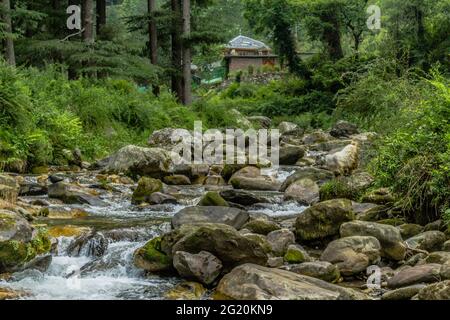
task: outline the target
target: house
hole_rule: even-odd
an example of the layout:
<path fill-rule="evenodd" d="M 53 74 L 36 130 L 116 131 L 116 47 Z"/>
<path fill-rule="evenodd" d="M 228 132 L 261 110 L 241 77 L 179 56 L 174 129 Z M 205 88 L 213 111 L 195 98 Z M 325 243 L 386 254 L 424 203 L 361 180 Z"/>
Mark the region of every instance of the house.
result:
<path fill-rule="evenodd" d="M 274 66 L 277 62 L 277 55 L 273 54 L 271 48 L 262 42 L 245 36 L 240 35 L 229 42 L 225 49 L 225 58 L 227 70 L 227 73 L 240 70 L 248 70 L 250 65 L 256 69 L 265 65 Z"/>

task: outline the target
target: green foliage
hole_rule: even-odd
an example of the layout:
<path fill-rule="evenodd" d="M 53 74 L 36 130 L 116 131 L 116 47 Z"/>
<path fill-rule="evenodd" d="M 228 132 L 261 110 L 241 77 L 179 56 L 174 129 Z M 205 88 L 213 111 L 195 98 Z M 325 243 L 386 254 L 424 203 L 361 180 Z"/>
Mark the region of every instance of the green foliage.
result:
<path fill-rule="evenodd" d="M 450 190 L 450 169 L 449 165 L 450 153 L 450 89 L 448 80 L 436 74 L 433 79 L 426 82 L 427 88 L 431 93 L 427 99 L 400 110 L 407 122 L 406 122 L 383 140 L 379 149 L 379 153 L 372 166 L 379 185 L 391 186 L 401 199 L 400 204 L 410 218 L 422 222 L 433 220 L 449 208 Z"/>

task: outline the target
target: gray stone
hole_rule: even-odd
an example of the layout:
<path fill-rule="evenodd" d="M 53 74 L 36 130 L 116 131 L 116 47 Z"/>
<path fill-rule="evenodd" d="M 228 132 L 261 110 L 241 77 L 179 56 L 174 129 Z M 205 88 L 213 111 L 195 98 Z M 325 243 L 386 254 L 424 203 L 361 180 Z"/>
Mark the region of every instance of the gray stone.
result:
<path fill-rule="evenodd" d="M 173 259 L 173 264 L 175 268 L 178 272 L 181 277 L 196 280 L 206 285 L 211 285 L 220 274 L 222 269 L 222 264 L 220 260 L 216 257 L 210 253 L 205 251 L 201 251 L 197 254 L 192 254 L 187 252 L 179 251 L 174 254 Z"/>

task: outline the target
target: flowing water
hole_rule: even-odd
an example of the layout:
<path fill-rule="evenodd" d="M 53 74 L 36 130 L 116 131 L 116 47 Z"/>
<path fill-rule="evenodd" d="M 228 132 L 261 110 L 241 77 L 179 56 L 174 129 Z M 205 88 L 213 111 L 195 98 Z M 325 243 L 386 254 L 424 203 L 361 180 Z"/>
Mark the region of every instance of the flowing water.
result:
<path fill-rule="evenodd" d="M 131 190 L 129 186 L 114 185 L 115 192 L 102 192 L 101 197 L 108 205 L 100 207 L 55 204 L 51 202 L 51 206 L 66 210 L 73 208 L 81 208 L 89 213 L 88 217 L 72 219 L 39 219 L 37 223 L 44 223 L 50 225 L 75 225 L 93 227 L 108 241 L 107 250 L 99 257 L 93 256 L 89 246 L 95 246 L 99 243 L 89 243 L 75 256 L 69 254 L 68 249 L 74 237 L 59 237 L 57 249 L 54 253 L 49 267 L 44 273 L 34 269 L 15 273 L 8 281 L 0 280 L 0 285 L 29 293 L 24 299 L 161 299 L 167 291 L 174 287 L 182 279 L 153 275 L 149 276 L 134 267 L 132 260 L 133 252 L 152 238 L 170 230 L 170 218 L 177 212 L 188 205 L 195 205 L 205 191 L 205 187 L 173 187 L 180 204 L 155 206 L 140 208 L 130 204 Z M 250 207 L 248 212 L 261 213 L 275 217 L 297 214 L 306 208 L 294 202 L 283 202 L 282 193 L 274 192 L 260 192 L 271 202 Z M 288 166 L 271 172 L 275 179 L 281 182 L 296 169 Z M 83 176 L 84 182 L 78 177 L 78 181 L 87 185 L 94 182 Z M 39 199 L 49 201 L 48 197 L 27 197 L 29 201 Z M 34 181 L 32 177 L 27 180 Z"/>

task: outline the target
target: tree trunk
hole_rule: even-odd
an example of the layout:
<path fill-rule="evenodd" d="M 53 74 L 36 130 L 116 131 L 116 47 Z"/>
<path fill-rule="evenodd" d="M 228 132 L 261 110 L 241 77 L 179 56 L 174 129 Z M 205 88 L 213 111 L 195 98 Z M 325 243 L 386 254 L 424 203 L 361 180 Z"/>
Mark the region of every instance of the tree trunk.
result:
<path fill-rule="evenodd" d="M 83 36 L 83 40 L 87 43 L 93 43 L 94 41 L 94 34 L 93 25 L 94 27 L 93 18 L 93 0 L 83 0 L 82 14 L 83 16 L 83 22 L 82 24 L 84 29 Z"/>
<path fill-rule="evenodd" d="M 148 12 L 150 16 L 150 19 L 148 27 L 149 41 L 149 52 L 150 60 L 153 65 L 158 65 L 158 47 L 157 28 L 156 21 L 154 15 L 156 11 L 156 0 L 148 0 Z M 155 96 L 158 96 L 160 92 L 159 85 L 153 85 L 153 92 Z"/>
<path fill-rule="evenodd" d="M 192 87 L 191 62 L 191 53 L 190 44 L 188 40 L 190 36 L 191 29 L 190 6 L 190 0 L 183 0 L 183 34 L 184 38 L 183 49 L 183 104 L 188 105 L 192 103 Z"/>
<path fill-rule="evenodd" d="M 101 32 L 102 28 L 106 25 L 106 0 L 97 0 L 96 8 L 97 16 L 96 31 L 97 37 Z"/>
<path fill-rule="evenodd" d="M 171 6 L 173 18 L 173 26 L 171 39 L 172 43 L 172 66 L 173 70 L 171 75 L 172 89 L 173 93 L 177 96 L 178 101 L 183 101 L 183 93 L 181 65 L 182 65 L 182 47 L 181 34 L 182 30 L 181 19 L 181 8 L 179 0 L 171 0 Z"/>
<path fill-rule="evenodd" d="M 5 58 L 9 65 L 15 66 L 16 64 L 15 56 L 14 45 L 12 34 L 12 25 L 11 16 L 10 12 L 11 8 L 10 0 L 2 0 L 3 12 L 4 10 L 2 19 L 5 25 L 5 31 L 7 34 L 5 41 Z"/>

